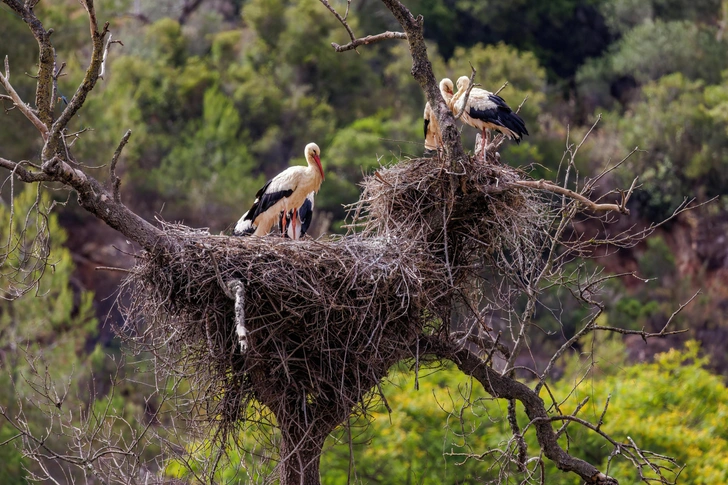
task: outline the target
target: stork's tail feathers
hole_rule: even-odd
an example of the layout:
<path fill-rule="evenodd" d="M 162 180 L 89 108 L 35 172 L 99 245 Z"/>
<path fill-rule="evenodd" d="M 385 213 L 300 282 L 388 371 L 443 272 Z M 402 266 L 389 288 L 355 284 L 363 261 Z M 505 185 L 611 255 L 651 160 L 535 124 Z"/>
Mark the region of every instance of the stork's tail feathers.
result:
<path fill-rule="evenodd" d="M 529 134 L 523 119 L 515 112 L 511 112 L 507 113 L 499 113 L 499 123 L 511 133 L 504 133 L 514 140 L 519 144 L 523 136 Z"/>
<path fill-rule="evenodd" d="M 246 212 L 241 218 L 236 225 L 233 231 L 233 236 L 248 236 L 252 235 L 255 231 L 256 227 L 253 222 L 248 216 L 249 212 Z"/>

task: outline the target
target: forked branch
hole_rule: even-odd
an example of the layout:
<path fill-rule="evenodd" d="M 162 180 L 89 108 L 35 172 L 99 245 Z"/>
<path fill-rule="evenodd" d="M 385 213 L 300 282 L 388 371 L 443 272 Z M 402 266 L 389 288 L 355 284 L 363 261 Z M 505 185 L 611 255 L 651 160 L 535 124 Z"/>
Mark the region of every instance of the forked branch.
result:
<path fill-rule="evenodd" d="M 575 200 L 583 205 L 589 210 L 596 212 L 608 212 L 612 211 L 621 213 L 627 215 L 631 214 L 629 210 L 626 206 L 637 184 L 638 178 L 634 178 L 631 187 L 628 191 L 620 191 L 621 200 L 612 204 L 608 203 L 595 203 L 582 194 L 545 180 L 520 180 L 512 182 L 513 185 L 528 188 L 547 191 L 566 196 Z"/>
<path fill-rule="evenodd" d="M 374 35 L 369 35 L 363 38 L 357 38 L 347 20 L 350 1 L 347 4 L 347 13 L 342 17 L 327 0 L 319 0 L 337 19 L 345 28 L 351 40 L 348 44 L 342 45 L 332 42 L 331 45 L 337 52 L 344 52 L 350 50 L 355 50 L 358 46 L 370 44 L 384 40 L 393 39 L 407 39 L 407 35 L 400 32 L 391 32 L 389 31 Z"/>

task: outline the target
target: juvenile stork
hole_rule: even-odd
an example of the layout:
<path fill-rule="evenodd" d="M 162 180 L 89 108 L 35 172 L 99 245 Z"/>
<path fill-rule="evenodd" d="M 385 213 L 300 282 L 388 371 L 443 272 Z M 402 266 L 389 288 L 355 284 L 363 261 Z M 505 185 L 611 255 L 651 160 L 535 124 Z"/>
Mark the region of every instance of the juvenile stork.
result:
<path fill-rule="evenodd" d="M 502 133 L 510 139 L 515 140 L 518 145 L 523 136 L 528 134 L 524 121 L 520 116 L 512 111 L 503 98 L 484 89 L 473 88 L 470 94 L 461 118 L 463 122 L 481 131 L 483 136 L 483 154 L 484 160 L 487 145 L 486 130 L 495 129 Z M 469 80 L 468 76 L 462 76 L 457 81 L 458 90 L 452 99 L 451 106 L 452 111 L 456 114 L 462 111 Z"/>
<path fill-rule="evenodd" d="M 314 202 L 314 197 L 315 193 L 311 192 L 307 196 L 300 208 L 289 211 L 288 221 L 286 225 L 282 214 L 280 221 L 282 231 L 289 239 L 298 240 L 306 234 L 311 222 L 312 218 Z"/>
<path fill-rule="evenodd" d="M 431 152 L 436 150 L 443 145 L 438 121 L 434 111 L 428 101 L 425 106 L 424 115 L 424 124 L 425 148 L 426 152 Z M 450 79 L 444 78 L 440 83 L 440 92 L 449 108 L 453 95 L 453 84 Z"/>
<path fill-rule="evenodd" d="M 246 235 L 263 236 L 267 234 L 280 219 L 282 232 L 288 226 L 289 210 L 291 214 L 291 224 L 294 228 L 300 224 L 297 219 L 299 210 L 310 193 L 317 193 L 324 178 L 324 173 L 320 158 L 320 148 L 314 143 L 309 143 L 305 148 L 305 156 L 308 166 L 293 166 L 285 170 L 269 181 L 257 192 L 255 201 L 250 209 L 240 218 L 234 230 L 234 235 L 241 236 Z"/>

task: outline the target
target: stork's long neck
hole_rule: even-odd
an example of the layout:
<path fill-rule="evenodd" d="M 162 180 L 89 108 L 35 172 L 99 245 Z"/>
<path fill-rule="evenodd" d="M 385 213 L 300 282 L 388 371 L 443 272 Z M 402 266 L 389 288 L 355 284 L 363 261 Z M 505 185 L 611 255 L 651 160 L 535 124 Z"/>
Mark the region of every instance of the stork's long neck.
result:
<path fill-rule="evenodd" d="M 451 102 L 452 103 L 454 98 L 452 94 L 447 92 L 447 91 L 442 90 L 441 93 L 441 94 L 445 101 L 448 106 L 451 106 Z"/>
<path fill-rule="evenodd" d="M 453 109 L 461 99 L 465 92 L 465 90 L 460 90 L 460 89 L 453 95 L 449 95 L 450 97 L 449 106 Z"/>

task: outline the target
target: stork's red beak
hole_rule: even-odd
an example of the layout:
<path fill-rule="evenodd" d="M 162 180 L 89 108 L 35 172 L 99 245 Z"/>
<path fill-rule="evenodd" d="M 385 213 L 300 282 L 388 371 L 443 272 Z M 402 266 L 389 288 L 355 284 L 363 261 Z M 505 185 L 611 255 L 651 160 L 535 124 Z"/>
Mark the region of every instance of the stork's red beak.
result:
<path fill-rule="evenodd" d="M 322 178 L 323 181 L 325 178 L 325 177 L 321 161 L 318 155 L 314 154 L 313 153 L 313 157 L 316 163 Z"/>

